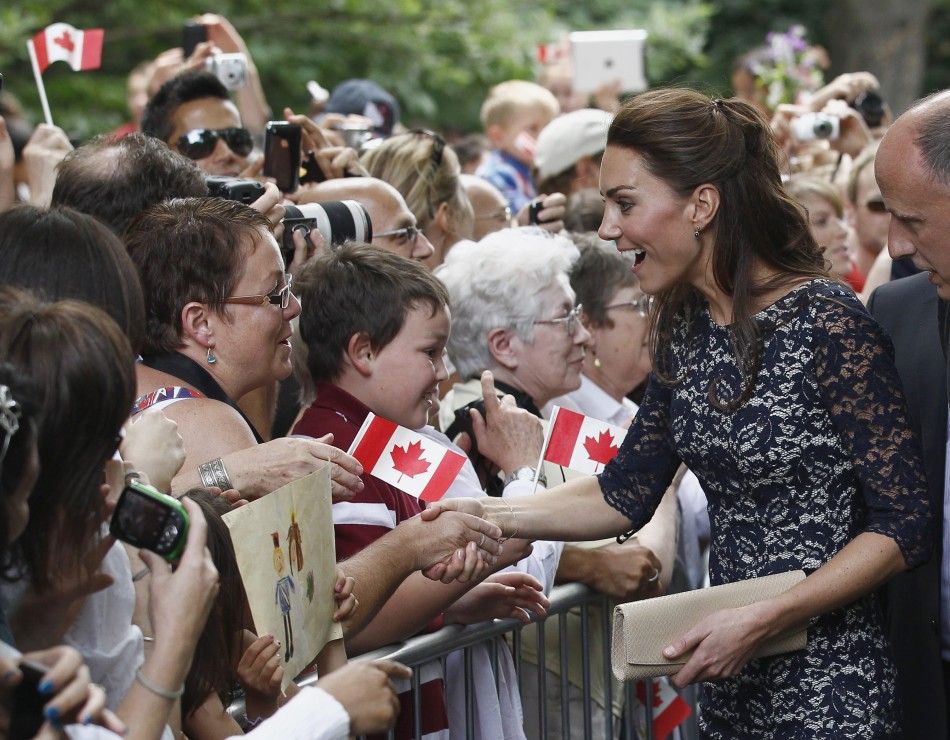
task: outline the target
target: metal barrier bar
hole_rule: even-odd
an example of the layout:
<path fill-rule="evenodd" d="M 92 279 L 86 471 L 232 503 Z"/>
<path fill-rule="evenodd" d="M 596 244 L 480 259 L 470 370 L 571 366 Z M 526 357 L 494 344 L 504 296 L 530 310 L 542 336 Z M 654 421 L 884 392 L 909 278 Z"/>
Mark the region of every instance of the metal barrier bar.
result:
<path fill-rule="evenodd" d="M 474 738 L 474 679 L 471 647 L 487 644 L 497 690 L 499 678 L 499 642 L 510 636 L 512 640 L 512 655 L 520 690 L 525 674 L 521 653 L 521 621 L 506 618 L 467 627 L 452 624 L 434 633 L 417 636 L 401 644 L 389 646 L 360 655 L 352 660 L 392 659 L 417 669 L 424 664 L 438 660 L 442 664 L 444 676 L 446 656 L 458 650 L 463 650 L 466 736 Z M 584 739 L 588 740 L 593 737 L 592 714 L 596 707 L 591 694 L 590 637 L 591 624 L 588 608 L 595 604 L 601 606 L 600 625 L 603 636 L 604 715 L 607 740 L 613 736 L 613 695 L 610 644 L 611 628 L 611 605 L 605 597 L 580 584 L 557 586 L 551 593 L 547 619 L 557 616 L 559 620 L 559 656 L 561 660 L 561 718 L 564 737 L 570 737 L 567 612 L 579 606 L 582 649 L 582 687 L 584 710 Z M 537 640 L 539 713 L 540 737 L 547 737 L 546 670 L 544 620 L 537 622 Z M 621 726 L 626 740 L 637 740 L 637 702 L 635 681 L 623 685 L 624 703 Z M 415 669 L 410 683 L 413 709 L 413 733 L 417 739 L 421 734 L 421 709 L 420 672 Z M 647 680 L 645 687 L 644 717 L 647 740 L 653 739 L 652 682 Z M 698 736 L 694 710 L 693 716 L 682 727 L 684 740 L 692 740 Z M 696 710 L 696 687 L 688 687 L 681 695 Z M 243 712 L 243 701 L 236 701 L 228 708 L 233 717 Z M 317 676 L 311 675 L 297 681 L 300 686 L 316 683 Z"/>

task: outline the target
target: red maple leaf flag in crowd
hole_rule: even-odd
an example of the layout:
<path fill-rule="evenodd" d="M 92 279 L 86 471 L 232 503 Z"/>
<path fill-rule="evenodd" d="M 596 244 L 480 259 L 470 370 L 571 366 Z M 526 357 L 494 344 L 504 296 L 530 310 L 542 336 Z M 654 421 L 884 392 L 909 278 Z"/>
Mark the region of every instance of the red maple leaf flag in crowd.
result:
<path fill-rule="evenodd" d="M 416 432 L 371 413 L 366 419 L 349 449 L 348 453 L 360 461 L 367 473 L 411 495 L 428 502 L 439 500 L 455 480 L 464 464 L 466 457 Z"/>
<path fill-rule="evenodd" d="M 689 717 L 692 711 L 688 703 L 675 691 L 668 678 L 653 679 L 653 694 L 652 698 L 653 712 L 653 737 L 657 740 L 665 740 L 671 733 Z M 643 715 L 643 707 L 646 703 L 646 683 L 642 681 L 636 684 L 636 694 L 640 705 L 637 710 L 637 726 L 645 730 L 645 719 Z M 639 736 L 645 736 L 643 731 Z"/>
<path fill-rule="evenodd" d="M 627 430 L 559 406 L 555 406 L 549 423 L 545 445 L 544 460 L 582 473 L 596 474 L 616 455 L 626 434 Z"/>
<path fill-rule="evenodd" d="M 102 29 L 91 29 L 81 30 L 65 23 L 54 23 L 38 33 L 27 43 L 31 46 L 40 74 L 53 63 L 59 61 L 65 61 L 75 71 L 95 69 L 100 68 L 104 33 Z"/>

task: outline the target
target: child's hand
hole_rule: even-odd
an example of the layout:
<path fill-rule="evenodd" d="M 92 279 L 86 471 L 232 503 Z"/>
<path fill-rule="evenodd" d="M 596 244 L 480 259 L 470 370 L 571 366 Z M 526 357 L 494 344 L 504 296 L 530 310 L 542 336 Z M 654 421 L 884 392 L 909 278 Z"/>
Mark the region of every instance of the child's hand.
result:
<path fill-rule="evenodd" d="M 542 584 L 531 575 L 515 572 L 494 574 L 474 587 L 451 605 L 444 613 L 446 623 L 472 624 L 492 619 L 516 618 L 526 624 L 535 616 L 542 618 L 546 615 L 549 602 L 543 592 Z"/>
<path fill-rule="evenodd" d="M 337 577 L 334 588 L 334 598 L 337 604 L 337 608 L 333 615 L 333 620 L 337 622 L 344 622 L 351 618 L 358 607 L 359 602 L 353 592 L 355 580 L 352 576 L 346 576 L 338 566 L 335 573 Z"/>
<path fill-rule="evenodd" d="M 255 638 L 252 633 L 244 631 L 244 652 L 237 667 L 238 682 L 245 691 L 247 717 L 253 718 L 270 716 L 277 708 L 281 693 L 280 687 L 284 673 L 280 653 L 280 642 L 270 634 Z"/>

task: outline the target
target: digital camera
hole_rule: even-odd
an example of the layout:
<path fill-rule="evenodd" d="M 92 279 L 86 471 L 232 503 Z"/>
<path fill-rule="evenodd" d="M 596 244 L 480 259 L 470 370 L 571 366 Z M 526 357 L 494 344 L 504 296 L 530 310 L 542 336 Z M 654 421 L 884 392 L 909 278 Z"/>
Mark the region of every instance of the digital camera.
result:
<path fill-rule="evenodd" d="M 141 483 L 130 481 L 121 494 L 110 522 L 110 533 L 118 539 L 135 547 L 147 549 L 172 562 L 180 558 L 185 546 L 189 524 L 189 517 L 182 504 L 176 499 Z"/>
<path fill-rule="evenodd" d="M 237 201 L 248 205 L 254 202 L 264 194 L 265 190 L 264 186 L 259 181 L 226 176 L 207 176 L 205 180 L 210 196 Z"/>
<path fill-rule="evenodd" d="M 809 112 L 791 120 L 792 134 L 800 141 L 810 141 L 818 139 L 834 140 L 840 136 L 840 121 L 838 117 L 820 112 Z"/>
<path fill-rule="evenodd" d="M 228 90 L 234 90 L 244 87 L 247 81 L 247 61 L 244 53 L 223 53 L 213 55 L 204 62 L 207 70 L 215 75 Z"/>
<path fill-rule="evenodd" d="M 347 241 L 371 242 L 373 233 L 370 215 L 362 204 L 354 200 L 344 200 L 300 205 L 285 205 L 284 228 L 282 239 L 282 250 L 286 265 L 290 264 L 295 248 L 293 237 L 294 232 L 300 230 L 306 238 L 312 229 L 317 229 L 332 250 Z"/>

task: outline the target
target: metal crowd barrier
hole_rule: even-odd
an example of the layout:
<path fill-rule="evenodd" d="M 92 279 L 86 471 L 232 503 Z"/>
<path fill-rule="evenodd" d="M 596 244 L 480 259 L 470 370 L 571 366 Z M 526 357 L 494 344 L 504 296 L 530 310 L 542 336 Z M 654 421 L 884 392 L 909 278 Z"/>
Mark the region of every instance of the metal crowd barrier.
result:
<path fill-rule="evenodd" d="M 547 620 L 557 619 L 559 628 L 561 723 L 565 739 L 571 736 L 568 670 L 567 617 L 569 610 L 579 607 L 581 620 L 584 740 L 592 740 L 592 717 L 595 710 L 605 713 L 606 740 L 612 738 L 612 678 L 610 653 L 611 611 L 607 598 L 580 584 L 568 584 L 552 589 Z M 512 618 L 467 627 L 452 625 L 433 633 L 414 637 L 401 644 L 389 646 L 359 656 L 355 660 L 392 659 L 414 668 L 439 659 L 444 669 L 447 656 L 458 649 L 463 651 L 466 708 L 466 738 L 474 738 L 474 705 L 472 647 L 487 643 L 497 688 L 499 642 L 510 638 L 516 673 L 521 688 L 528 670 L 537 670 L 540 711 L 539 723 L 541 738 L 547 738 L 545 631 L 540 624 L 536 631 L 538 665 L 527 668 L 521 661 L 522 624 Z M 600 616 L 603 633 L 603 662 L 605 699 L 603 708 L 596 705 L 590 694 L 590 665 L 589 638 L 591 626 L 589 607 L 601 605 Z M 621 737 L 630 740 L 638 738 L 633 709 L 638 705 L 635 682 L 624 684 L 624 710 L 621 722 Z M 690 687 L 680 694 L 693 708 L 692 715 L 679 730 L 681 740 L 697 739 L 695 691 Z M 421 699 L 419 673 L 416 669 L 411 682 L 412 702 L 414 709 L 414 738 L 420 738 Z M 653 739 L 653 711 L 645 711 L 646 725 L 644 738 Z M 644 705 L 653 706 L 652 682 L 647 681 Z M 301 681 L 302 686 L 315 681 L 313 677 Z"/>

